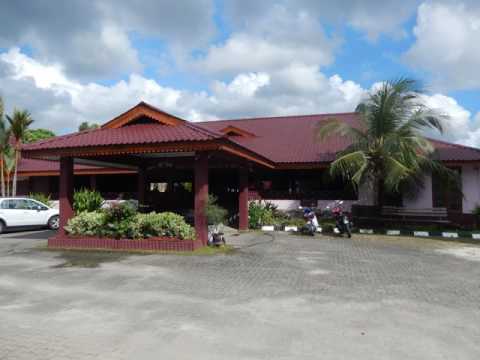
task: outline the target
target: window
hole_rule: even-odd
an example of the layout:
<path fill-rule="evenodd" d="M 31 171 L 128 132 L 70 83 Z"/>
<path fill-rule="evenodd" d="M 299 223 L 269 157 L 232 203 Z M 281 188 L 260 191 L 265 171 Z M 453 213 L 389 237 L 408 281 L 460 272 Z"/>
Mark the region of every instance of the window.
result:
<path fill-rule="evenodd" d="M 462 211 L 463 206 L 463 196 L 461 192 L 455 190 L 456 186 L 452 182 L 453 180 L 443 178 L 439 176 L 432 176 L 432 187 L 433 207 L 444 207 L 449 210 L 458 211 Z M 458 173 L 461 179 L 461 168 L 453 168 L 451 169 Z"/>

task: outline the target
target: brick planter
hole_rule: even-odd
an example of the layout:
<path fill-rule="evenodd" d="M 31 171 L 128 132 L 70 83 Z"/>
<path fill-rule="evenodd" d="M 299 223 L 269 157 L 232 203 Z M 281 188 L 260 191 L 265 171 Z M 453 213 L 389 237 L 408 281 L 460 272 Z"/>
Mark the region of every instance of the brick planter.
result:
<path fill-rule="evenodd" d="M 152 238 L 136 240 L 126 239 L 99 238 L 91 237 L 79 237 L 58 236 L 48 239 L 48 248 L 77 249 L 96 249 L 119 250 L 135 250 L 158 251 L 193 251 L 203 246 L 200 240 L 183 240 L 176 238 Z"/>

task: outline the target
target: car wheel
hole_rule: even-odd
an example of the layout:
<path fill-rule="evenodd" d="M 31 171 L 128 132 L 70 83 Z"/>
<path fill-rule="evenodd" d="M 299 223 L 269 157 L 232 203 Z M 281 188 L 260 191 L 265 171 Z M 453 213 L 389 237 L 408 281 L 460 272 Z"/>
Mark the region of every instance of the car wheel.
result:
<path fill-rule="evenodd" d="M 1 234 L 5 231 L 6 227 L 4 222 L 1 220 L 0 221 L 0 234 Z"/>
<path fill-rule="evenodd" d="M 57 215 L 51 217 L 48 222 L 48 228 L 52 230 L 58 230 L 59 228 L 59 216 Z"/>

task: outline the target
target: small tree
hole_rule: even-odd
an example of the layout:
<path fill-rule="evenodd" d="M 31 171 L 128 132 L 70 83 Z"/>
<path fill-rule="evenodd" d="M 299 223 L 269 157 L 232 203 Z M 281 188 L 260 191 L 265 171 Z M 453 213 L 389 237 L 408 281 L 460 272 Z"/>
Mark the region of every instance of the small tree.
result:
<path fill-rule="evenodd" d="M 26 143 L 30 143 L 54 137 L 57 135 L 52 131 L 47 129 L 40 128 L 38 129 L 29 129 L 25 132 L 24 141 Z"/>
<path fill-rule="evenodd" d="M 217 204 L 218 198 L 213 195 L 209 195 L 205 210 L 207 219 L 209 225 L 212 225 L 215 233 L 219 233 L 219 227 L 226 222 L 228 211 Z"/>
<path fill-rule="evenodd" d="M 15 142 L 14 149 L 15 155 L 14 164 L 14 174 L 12 186 L 12 195 L 16 197 L 17 184 L 18 166 L 20 158 L 21 146 L 28 128 L 34 121 L 31 117 L 30 113 L 26 110 L 19 110 L 15 109 L 12 117 L 7 115 L 6 117 L 10 125 L 10 133 L 14 138 Z"/>
<path fill-rule="evenodd" d="M 360 123 L 355 126 L 333 118 L 319 123 L 317 132 L 319 140 L 324 140 L 334 135 L 338 135 L 348 138 L 352 144 L 337 154 L 336 159 L 330 166 L 330 172 L 332 176 L 340 176 L 350 181 L 356 186 L 365 184 L 371 188 L 375 197 L 374 202 L 380 207 L 383 203 L 383 196 L 384 190 L 388 192 L 398 192 L 401 186 L 405 184 L 418 184 L 423 172 L 428 171 L 451 177 L 456 177 L 453 173 L 431 157 L 435 148 L 423 134 L 425 130 L 435 130 L 442 132 L 442 121 L 444 117 L 423 104 L 420 97 L 420 91 L 415 81 L 408 79 L 384 82 L 379 88 L 371 93 L 363 102 L 358 105 L 356 110 L 359 114 Z"/>

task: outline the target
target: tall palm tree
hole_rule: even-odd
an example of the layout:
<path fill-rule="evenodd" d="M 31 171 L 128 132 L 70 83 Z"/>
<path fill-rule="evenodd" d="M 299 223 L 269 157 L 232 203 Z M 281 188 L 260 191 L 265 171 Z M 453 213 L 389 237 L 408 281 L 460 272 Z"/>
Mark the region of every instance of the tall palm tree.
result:
<path fill-rule="evenodd" d="M 358 105 L 356 110 L 359 114 L 360 122 L 357 127 L 334 119 L 319 123 L 317 133 L 319 140 L 323 140 L 334 134 L 349 138 L 351 145 L 337 154 L 336 160 L 330 165 L 330 173 L 334 176 L 340 176 L 353 182 L 354 186 L 367 185 L 373 193 L 375 205 L 382 206 L 384 191 L 391 193 L 398 192 L 403 184 L 418 183 L 426 170 L 446 174 L 450 171 L 431 158 L 434 149 L 433 145 L 422 134 L 427 130 L 434 130 L 443 133 L 442 121 L 445 117 L 437 113 L 423 104 L 421 100 L 421 92 L 415 80 L 401 78 L 397 80 L 385 82 L 377 89 L 370 93 L 366 99 Z"/>
<path fill-rule="evenodd" d="M 9 130 L 7 127 L 3 116 L 4 112 L 4 107 L 2 98 L 0 98 L 0 180 L 1 196 L 4 197 L 6 196 L 5 190 L 4 167 L 4 156 L 5 152 L 9 146 Z"/>
<path fill-rule="evenodd" d="M 6 117 L 10 125 L 10 129 L 11 133 L 14 138 L 15 142 L 14 146 L 15 154 L 15 167 L 12 188 L 12 195 L 16 197 L 17 182 L 18 166 L 20 158 L 21 146 L 25 136 L 27 130 L 34 120 L 31 118 L 31 114 L 26 110 L 19 110 L 15 109 L 12 117 L 7 115 Z"/>
<path fill-rule="evenodd" d="M 14 150 L 10 147 L 8 147 L 6 151 L 4 153 L 2 158 L 3 158 L 4 167 L 6 178 L 6 195 L 4 196 L 16 196 L 14 195 L 13 194 L 13 188 L 10 192 L 11 176 L 11 175 L 15 168 L 15 154 Z M 13 187 L 13 183 L 12 186 Z"/>

